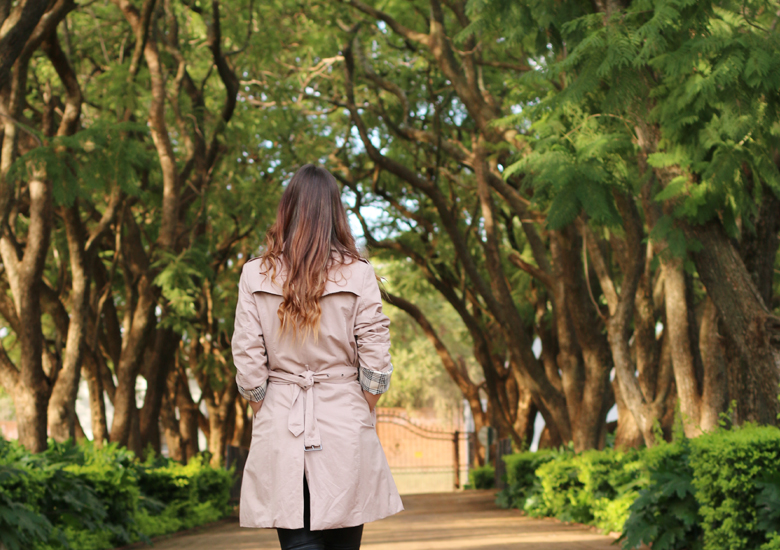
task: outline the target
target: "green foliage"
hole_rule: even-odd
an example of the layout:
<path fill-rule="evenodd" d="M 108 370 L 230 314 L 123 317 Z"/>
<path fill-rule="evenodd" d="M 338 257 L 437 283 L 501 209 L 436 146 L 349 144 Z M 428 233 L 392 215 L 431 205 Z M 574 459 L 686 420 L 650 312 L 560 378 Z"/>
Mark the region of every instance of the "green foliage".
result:
<path fill-rule="evenodd" d="M 760 550 L 780 550 L 780 533 L 773 533 L 770 537 L 770 541 L 761 546 Z"/>
<path fill-rule="evenodd" d="M 49 539 L 52 531 L 52 525 L 45 517 L 35 512 L 29 502 L 20 491 L 10 491 L 11 487 L 24 487 L 28 479 L 28 472 L 2 464 L 0 468 L 0 543 L 4 544 L 9 550 L 19 550 L 31 547 L 35 541 Z"/>
<path fill-rule="evenodd" d="M 692 450 L 690 460 L 694 475 L 693 483 L 700 506 L 705 550 L 751 550 L 767 543 L 767 528 L 777 532 L 777 510 L 767 513 L 766 506 L 772 503 L 776 497 L 778 466 L 780 462 L 780 430 L 773 427 L 746 427 L 707 435 L 691 440 Z"/>
<path fill-rule="evenodd" d="M 583 486 L 577 477 L 577 473 L 574 461 L 575 456 L 571 453 L 562 453 L 555 456 L 554 460 L 547 461 L 535 471 L 538 481 L 531 495 L 524 503 L 524 510 L 534 517 L 552 516 L 567 521 L 577 521 L 584 522 L 590 519 L 585 503 L 580 500 Z"/>
<path fill-rule="evenodd" d="M 534 492 L 539 490 L 536 470 L 542 465 L 554 459 L 557 451 L 547 450 L 541 450 L 537 452 L 525 452 L 506 455 L 502 457 L 506 465 L 506 473 L 507 481 L 505 489 L 499 494 L 497 502 L 503 507 L 511 507 L 524 509 L 526 501 Z"/>
<path fill-rule="evenodd" d="M 746 425 L 732 430 L 722 429 L 692 440 L 680 436 L 672 443 L 661 443 L 653 448 L 624 451 L 609 449 L 575 454 L 567 450 L 516 454 L 505 457 L 508 487 L 499 495 L 498 504 L 519 508 L 534 516 L 553 516 L 563 520 L 591 524 L 606 532 L 622 532 L 620 539 L 625 550 L 649 546 L 656 550 L 777 550 L 780 546 L 780 433 L 777 428 Z"/>
<path fill-rule="evenodd" d="M 229 502 L 230 490 L 233 481 L 231 471 L 211 468 L 205 462 L 201 456 L 194 458 L 185 466 L 169 461 L 162 461 L 158 464 L 151 465 L 146 464 L 140 469 L 139 486 L 144 496 L 139 521 L 142 531 L 149 536 L 155 536 L 215 521 L 225 516 L 230 510 Z"/>
<path fill-rule="evenodd" d="M 547 225 L 555 228 L 569 224 L 582 212 L 601 225 L 616 223 L 611 195 L 616 189 L 635 193 L 652 177 L 662 180 L 654 191 L 656 200 L 668 203 L 673 217 L 703 223 L 717 217 L 733 235 L 738 231 L 738 219 L 750 226 L 763 192 L 780 193 L 780 172 L 773 158 L 780 116 L 780 34 L 774 31 L 775 5 L 765 0 L 734 1 L 637 0 L 604 15 L 583 2 L 493 1 L 473 0 L 467 5 L 471 24 L 457 36 L 461 41 L 472 35 L 483 41 L 489 36 L 512 54 L 522 53 L 535 69 L 501 82 L 520 105 L 495 123 L 500 126 L 528 128 L 516 160 L 504 172 L 505 177 L 518 173 L 534 188 L 533 201 L 539 209 L 547 209 Z M 686 253 L 685 236 L 675 230 L 675 254 Z M 647 166 L 637 160 L 640 148 L 647 153 Z"/>
<path fill-rule="evenodd" d="M 641 464 L 638 452 L 607 449 L 603 451 L 589 451 L 579 454 L 561 453 L 543 464 L 535 471 L 540 483 L 541 491 L 527 500 L 524 509 L 533 516 L 553 516 L 564 521 L 592 524 L 607 532 L 621 530 L 628 516 L 628 508 L 636 497 L 639 485 L 644 481 L 640 474 Z"/>
<path fill-rule="evenodd" d="M 470 487 L 474 489 L 490 489 L 494 487 L 495 483 L 495 468 L 489 464 L 472 469 L 469 472 Z"/>
<path fill-rule="evenodd" d="M 534 152 L 509 166 L 502 175 L 507 178 L 519 171 L 526 175 L 525 183 L 534 187 L 534 201 L 540 209 L 548 208 L 547 225 L 555 229 L 561 228 L 571 223 L 583 211 L 596 223 L 608 226 L 618 226 L 621 220 L 613 199 L 613 192 L 631 189 L 631 182 L 637 178 L 635 171 L 624 157 L 634 156 L 634 148 L 628 135 L 616 128 L 613 132 L 605 133 L 597 118 L 590 117 L 579 109 L 567 108 L 558 113 L 548 114 L 539 113 L 539 117 L 531 127 L 536 136 Z M 566 129 L 570 129 L 562 138 L 559 134 Z"/>
<path fill-rule="evenodd" d="M 130 195 L 138 195 L 139 171 L 148 168 L 152 157 L 137 138 L 149 133 L 145 124 L 128 122 L 110 123 L 99 121 L 89 127 L 70 136 L 57 136 L 19 157 L 10 168 L 9 177 L 12 181 L 32 177 L 36 170 L 42 170 L 52 182 L 52 193 L 56 204 L 70 206 L 77 197 L 90 197 L 89 192 L 110 189 L 113 183 Z"/>
<path fill-rule="evenodd" d="M 150 458 L 144 463 L 139 462 L 132 453 L 113 444 L 100 449 L 91 444 L 58 444 L 51 441 L 48 450 L 37 455 L 28 454 L 19 444 L 0 439 L 0 542 L 10 550 L 31 548 L 35 550 L 102 550 L 124 545 L 219 519 L 230 513 L 229 493 L 233 480 L 231 471 L 213 469 L 197 456 L 186 466 L 161 458 Z"/>
<path fill-rule="evenodd" d="M 202 281 L 214 276 L 210 263 L 209 251 L 204 242 L 198 242 L 191 247 L 178 254 L 166 251 L 160 252 L 160 258 L 151 266 L 159 271 L 153 282 L 161 289 L 163 296 L 166 300 L 167 315 L 161 321 L 161 326 L 173 328 L 178 333 L 191 329 L 197 314 L 198 300 L 202 292 Z"/>
<path fill-rule="evenodd" d="M 649 475 L 649 482 L 630 507 L 630 515 L 623 528 L 623 548 L 628 549 L 636 548 L 643 544 L 652 544 L 655 550 L 696 550 L 702 547 L 702 538 L 701 519 L 693 485 L 693 472 L 689 463 L 690 449 L 689 442 L 684 439 L 672 444 L 661 444 L 643 452 L 643 459 Z"/>
<path fill-rule="evenodd" d="M 756 482 L 759 492 L 757 498 L 759 525 L 759 529 L 766 532 L 776 534 L 780 531 L 780 471 L 774 471 L 764 475 L 761 481 Z"/>

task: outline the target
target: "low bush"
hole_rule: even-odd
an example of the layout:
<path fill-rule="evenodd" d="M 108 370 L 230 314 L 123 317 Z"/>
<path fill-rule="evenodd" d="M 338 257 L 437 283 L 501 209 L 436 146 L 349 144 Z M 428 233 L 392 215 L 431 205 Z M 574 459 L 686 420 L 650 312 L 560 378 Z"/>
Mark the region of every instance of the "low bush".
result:
<path fill-rule="evenodd" d="M 608 449 L 603 451 L 590 451 L 576 455 L 571 453 L 559 454 L 539 467 L 536 472 L 540 481 L 541 491 L 527 500 L 524 509 L 532 516 L 552 516 L 562 520 L 595 525 L 605 532 L 620 531 L 628 515 L 628 509 L 638 495 L 638 490 L 643 481 L 638 451 L 625 452 Z"/>
<path fill-rule="evenodd" d="M 27 473 L 23 470 L 0 464 L 0 544 L 4 544 L 8 550 L 19 550 L 23 548 L 31 548 L 36 540 L 47 540 L 51 537 L 52 525 L 45 517 L 35 512 L 22 491 L 17 490 L 12 491 L 7 488 L 23 487 L 27 479 Z"/>
<path fill-rule="evenodd" d="M 506 465 L 506 486 L 498 495 L 497 502 L 501 507 L 508 508 L 512 507 L 521 509 L 525 508 L 526 501 L 534 494 L 540 493 L 539 480 L 535 473 L 538 468 L 555 457 L 557 451 L 549 450 L 541 450 L 537 452 L 525 452 L 507 455 L 502 457 Z"/>
<path fill-rule="evenodd" d="M 700 550 L 703 543 L 699 505 L 696 499 L 693 483 L 693 471 L 690 464 L 690 445 L 688 440 L 684 440 L 670 444 L 662 444 L 643 451 L 643 458 L 649 479 L 646 487 L 640 491 L 639 496 L 630 506 L 630 514 L 622 529 L 623 549 L 635 549 L 643 544 L 652 544 L 655 550 Z"/>
<path fill-rule="evenodd" d="M 483 466 L 472 469 L 469 472 L 469 477 L 470 487 L 474 489 L 490 489 L 494 487 L 495 483 L 495 471 L 494 467 L 488 464 Z"/>
<path fill-rule="evenodd" d="M 767 498 L 772 495 L 773 479 L 776 484 L 780 463 L 780 430 L 773 427 L 752 427 L 708 434 L 692 440 L 691 464 L 694 474 L 693 483 L 700 506 L 705 550 L 753 550 L 771 542 L 770 535 L 777 530 L 778 510 L 766 512 Z"/>
<path fill-rule="evenodd" d="M 143 497 L 140 503 L 139 523 L 143 532 L 150 537 L 192 527 L 217 520 L 225 516 L 229 511 L 230 489 L 233 481 L 231 472 L 212 468 L 204 464 L 203 458 L 198 456 L 192 459 L 186 466 L 170 461 L 158 461 L 152 464 L 146 464 L 140 469 L 139 484 Z"/>
<path fill-rule="evenodd" d="M 141 463 L 131 452 L 111 444 L 99 449 L 90 444 L 57 444 L 52 442 L 45 452 L 35 455 L 29 453 L 16 443 L 0 439 L 0 544 L 11 550 L 31 549 L 36 550 L 100 550 L 113 548 L 219 519 L 229 513 L 229 492 L 233 481 L 231 472 L 212 468 L 196 457 L 186 466 L 158 457 Z"/>
<path fill-rule="evenodd" d="M 624 451 L 609 449 L 576 454 L 568 450 L 521 453 L 504 457 L 507 468 L 507 488 L 499 494 L 497 501 L 502 506 L 519 508 L 534 516 L 551 516 L 564 520 L 594 525 L 605 532 L 622 532 L 621 539 L 624 550 L 634 549 L 646 545 L 656 550 L 780 550 L 780 432 L 777 428 L 746 426 L 729 430 L 723 429 L 692 440 L 681 437 L 673 443 L 662 443 L 650 449 Z"/>
<path fill-rule="evenodd" d="M 576 455 L 566 453 L 559 455 L 554 459 L 545 463 L 537 469 L 536 474 L 539 479 L 539 486 L 526 503 L 524 508 L 531 516 L 538 517 L 550 516 L 566 521 L 586 522 L 589 520 L 586 503 L 582 502 L 582 493 L 583 485 L 577 476 Z"/>

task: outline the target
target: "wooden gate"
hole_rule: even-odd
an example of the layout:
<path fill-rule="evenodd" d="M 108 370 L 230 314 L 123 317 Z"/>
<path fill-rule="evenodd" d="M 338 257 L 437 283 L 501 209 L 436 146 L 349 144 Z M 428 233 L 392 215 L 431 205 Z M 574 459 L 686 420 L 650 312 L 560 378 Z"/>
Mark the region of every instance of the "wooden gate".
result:
<path fill-rule="evenodd" d="M 470 441 L 474 435 L 457 430 L 450 431 L 436 429 L 424 426 L 414 421 L 403 412 L 377 409 L 377 431 L 399 491 L 404 494 L 452 491 L 461 487 L 468 477 Z"/>

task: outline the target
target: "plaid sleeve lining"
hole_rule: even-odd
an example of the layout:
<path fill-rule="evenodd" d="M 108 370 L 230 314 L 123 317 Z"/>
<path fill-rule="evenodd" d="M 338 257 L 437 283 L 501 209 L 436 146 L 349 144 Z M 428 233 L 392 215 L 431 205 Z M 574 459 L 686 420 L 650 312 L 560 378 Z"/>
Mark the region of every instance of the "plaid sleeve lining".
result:
<path fill-rule="evenodd" d="M 389 388 L 391 376 L 393 371 L 392 364 L 390 370 L 385 372 L 371 370 L 364 367 L 360 367 L 358 377 L 363 390 L 367 391 L 375 395 L 385 393 Z"/>
<path fill-rule="evenodd" d="M 264 399 L 268 382 L 266 381 L 264 385 L 248 390 L 238 385 L 238 390 L 240 395 L 246 399 L 253 402 L 258 402 Z"/>

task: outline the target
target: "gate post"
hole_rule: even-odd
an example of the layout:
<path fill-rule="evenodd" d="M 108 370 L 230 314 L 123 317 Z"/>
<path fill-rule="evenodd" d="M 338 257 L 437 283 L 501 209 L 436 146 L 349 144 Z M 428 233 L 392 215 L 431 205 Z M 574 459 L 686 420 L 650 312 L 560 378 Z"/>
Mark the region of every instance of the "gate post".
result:
<path fill-rule="evenodd" d="M 460 478 L 459 439 L 459 431 L 455 430 L 453 435 L 454 455 L 454 468 L 455 476 L 454 485 L 455 489 L 460 489 Z"/>

